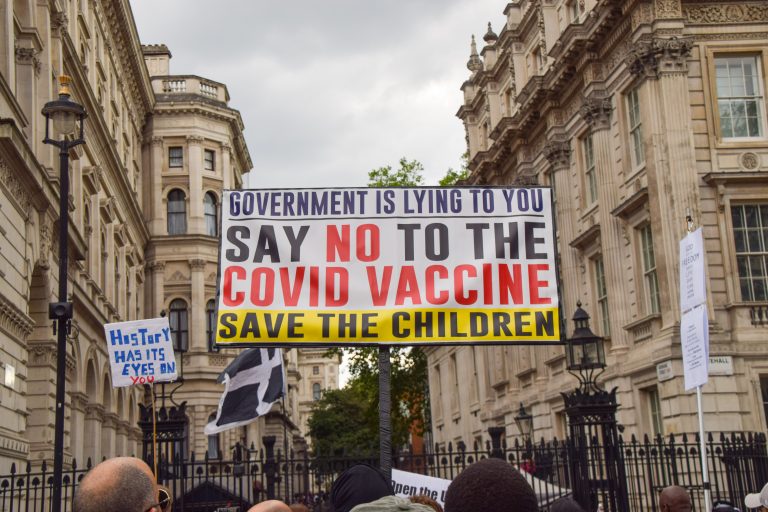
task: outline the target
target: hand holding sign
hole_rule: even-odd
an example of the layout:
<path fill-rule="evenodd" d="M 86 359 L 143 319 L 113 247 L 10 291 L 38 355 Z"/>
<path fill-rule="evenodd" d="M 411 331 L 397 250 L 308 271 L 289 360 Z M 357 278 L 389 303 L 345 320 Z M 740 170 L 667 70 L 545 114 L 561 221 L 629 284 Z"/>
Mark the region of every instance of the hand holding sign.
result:
<path fill-rule="evenodd" d="M 139 384 L 149 384 L 162 381 L 173 381 L 177 379 L 176 363 L 168 318 L 159 318 L 107 324 L 104 325 L 111 367 L 113 387 L 122 387 Z"/>

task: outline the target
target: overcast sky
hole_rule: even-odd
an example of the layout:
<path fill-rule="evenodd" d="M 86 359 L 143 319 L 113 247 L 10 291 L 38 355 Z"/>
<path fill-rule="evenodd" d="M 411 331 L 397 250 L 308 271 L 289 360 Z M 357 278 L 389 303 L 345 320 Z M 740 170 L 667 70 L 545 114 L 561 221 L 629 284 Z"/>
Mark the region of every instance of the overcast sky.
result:
<path fill-rule="evenodd" d="M 504 21 L 503 0 L 222 0 L 218 2 L 182 0 L 130 0 L 142 44 L 166 43 L 172 53 L 171 74 L 196 74 L 227 84 L 231 107 L 240 110 L 245 124 L 245 136 L 254 165 L 249 177 L 250 187 L 361 186 L 367 183 L 367 171 L 380 166 L 393 165 L 403 156 L 423 162 L 427 184 L 435 185 L 449 167 L 460 168 L 460 155 L 466 150 L 462 122 L 454 116 L 463 101 L 460 86 L 466 78 L 471 34 L 476 34 L 480 49 L 489 20 L 498 34 Z"/>

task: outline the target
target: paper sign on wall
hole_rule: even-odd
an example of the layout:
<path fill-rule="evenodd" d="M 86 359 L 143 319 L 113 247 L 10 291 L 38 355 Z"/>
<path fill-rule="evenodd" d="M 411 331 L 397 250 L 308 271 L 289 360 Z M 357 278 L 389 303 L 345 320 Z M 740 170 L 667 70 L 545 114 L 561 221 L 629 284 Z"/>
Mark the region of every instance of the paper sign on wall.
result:
<path fill-rule="evenodd" d="M 157 382 L 173 381 L 177 379 L 176 359 L 174 353 L 170 326 L 167 317 L 108 324 L 104 325 L 111 367 L 113 388 Z"/>

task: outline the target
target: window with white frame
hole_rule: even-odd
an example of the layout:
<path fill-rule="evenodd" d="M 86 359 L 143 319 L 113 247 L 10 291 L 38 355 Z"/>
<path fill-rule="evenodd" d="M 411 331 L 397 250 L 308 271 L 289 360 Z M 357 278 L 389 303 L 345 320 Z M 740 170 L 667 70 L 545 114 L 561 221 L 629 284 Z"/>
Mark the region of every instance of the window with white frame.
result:
<path fill-rule="evenodd" d="M 629 126 L 631 162 L 633 167 L 641 166 L 645 161 L 644 147 L 642 137 L 642 125 L 640 111 L 638 88 L 635 88 L 627 94 L 626 98 L 627 108 L 627 117 Z"/>
<path fill-rule="evenodd" d="M 212 299 L 206 302 L 206 330 L 208 349 L 211 352 L 219 352 L 215 345 L 216 311 L 215 301 Z"/>
<path fill-rule="evenodd" d="M 586 192 L 587 205 L 593 204 L 597 199 L 597 183 L 595 171 L 595 165 L 593 139 L 592 133 L 583 138 L 583 145 L 586 183 L 587 193 Z"/>
<path fill-rule="evenodd" d="M 181 189 L 174 189 L 168 194 L 167 207 L 167 227 L 169 235 L 177 235 L 186 233 L 186 195 Z"/>
<path fill-rule="evenodd" d="M 316 400 L 320 400 L 321 396 L 321 387 L 319 383 L 314 383 L 312 386 L 313 400 L 318 401 Z"/>
<path fill-rule="evenodd" d="M 752 204 L 733 205 L 731 209 L 736 260 L 742 301 L 763 301 L 768 300 L 768 203 Z"/>
<path fill-rule="evenodd" d="M 663 419 L 659 394 L 657 386 L 654 386 L 643 390 L 646 400 L 651 433 L 655 436 L 664 434 L 663 423 Z"/>
<path fill-rule="evenodd" d="M 176 168 L 183 167 L 183 147 L 169 147 L 169 167 Z"/>
<path fill-rule="evenodd" d="M 170 303 L 169 310 L 169 321 L 174 350 L 178 352 L 185 352 L 188 348 L 188 315 L 187 302 L 182 299 L 175 299 Z"/>
<path fill-rule="evenodd" d="M 209 171 L 215 171 L 215 154 L 213 150 L 205 149 L 204 152 L 204 170 Z"/>
<path fill-rule="evenodd" d="M 579 23 L 582 15 L 585 9 L 584 5 L 583 0 L 572 0 L 567 4 L 568 10 L 570 23 Z"/>
<path fill-rule="evenodd" d="M 204 212 L 206 228 L 206 234 L 210 236 L 218 236 L 217 202 L 215 195 L 211 192 L 207 192 L 204 197 Z"/>
<path fill-rule="evenodd" d="M 764 88 L 760 70 L 760 61 L 758 55 L 715 56 L 715 65 L 717 104 L 720 126 L 720 134 L 723 139 L 748 138 L 756 138 L 763 137 L 765 117 Z"/>
<path fill-rule="evenodd" d="M 600 322 L 602 329 L 602 336 L 610 336 L 610 323 L 608 299 L 606 280 L 603 258 L 601 256 L 594 260 L 594 266 L 596 290 L 596 295 L 600 317 Z"/>
<path fill-rule="evenodd" d="M 645 224 L 640 230 L 640 236 L 643 265 L 643 272 L 648 308 L 649 313 L 660 313 L 660 296 L 652 233 L 650 224 Z"/>
<path fill-rule="evenodd" d="M 208 436 L 207 435 L 208 447 L 207 451 L 209 459 L 218 459 L 220 456 L 220 437 L 219 432 Z M 216 420 L 216 413 L 213 413 L 209 416 L 208 421 L 209 423 Z"/>

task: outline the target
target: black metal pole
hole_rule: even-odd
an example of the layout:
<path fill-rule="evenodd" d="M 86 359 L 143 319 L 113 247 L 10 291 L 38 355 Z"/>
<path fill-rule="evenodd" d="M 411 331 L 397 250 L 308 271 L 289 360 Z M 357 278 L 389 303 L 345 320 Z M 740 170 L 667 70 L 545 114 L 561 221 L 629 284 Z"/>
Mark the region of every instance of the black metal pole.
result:
<path fill-rule="evenodd" d="M 378 355 L 379 377 L 379 415 L 380 455 L 380 468 L 385 474 L 387 479 L 391 480 L 392 462 L 391 429 L 391 372 L 390 347 L 385 345 L 380 345 Z"/>
<path fill-rule="evenodd" d="M 61 508 L 62 474 L 63 470 L 65 386 L 66 380 L 66 337 L 68 332 L 69 322 L 72 316 L 72 305 L 68 302 L 67 291 L 68 243 L 68 214 L 69 192 L 68 145 L 66 141 L 61 141 L 59 148 L 60 163 L 59 192 L 60 196 L 59 213 L 59 302 L 51 305 L 49 316 L 56 321 L 57 339 L 57 369 L 55 427 L 53 480 L 52 499 L 52 512 L 60 512 Z"/>

